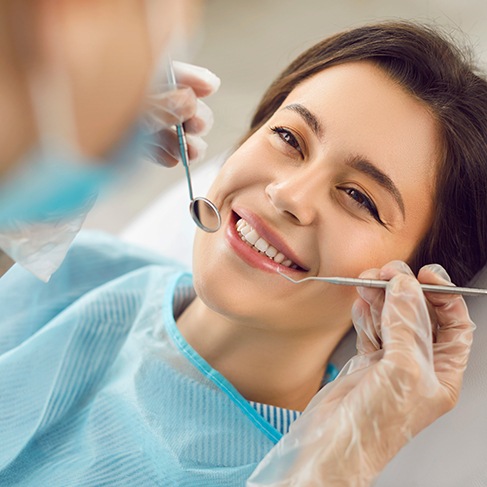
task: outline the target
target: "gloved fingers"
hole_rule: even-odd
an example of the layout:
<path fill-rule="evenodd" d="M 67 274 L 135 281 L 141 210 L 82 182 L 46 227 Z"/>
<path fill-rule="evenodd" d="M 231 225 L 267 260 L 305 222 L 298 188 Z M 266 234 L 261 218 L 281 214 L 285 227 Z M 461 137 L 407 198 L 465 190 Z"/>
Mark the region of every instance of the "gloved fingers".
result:
<path fill-rule="evenodd" d="M 196 98 L 189 88 L 183 87 L 157 95 L 153 95 L 149 97 L 148 102 L 151 106 L 146 112 L 144 117 L 149 133 L 155 133 L 162 129 L 170 127 L 178 124 L 184 123 L 185 132 L 189 134 L 203 136 L 207 135 L 213 125 L 214 119 L 212 110 L 202 101 Z"/>
<path fill-rule="evenodd" d="M 186 63 L 175 61 L 173 61 L 173 65 L 176 79 L 178 84 L 184 85 L 190 87 L 194 92 L 198 98 L 208 96 L 214 93 L 219 89 L 221 82 L 219 78 L 211 71 L 206 68 Z"/>
<path fill-rule="evenodd" d="M 357 332 L 357 350 L 361 353 L 365 353 L 372 352 L 381 348 L 381 341 L 380 337 L 381 333 L 382 312 L 384 303 L 385 295 L 384 291 L 378 288 L 358 287 L 357 290 L 363 302 L 356 301 L 355 308 L 357 323 L 353 320 L 355 328 Z M 409 267 L 403 261 L 391 261 L 380 269 L 375 268 L 362 272 L 359 277 L 363 279 L 382 279 L 389 280 L 394 276 L 400 273 L 409 275 L 413 275 Z M 352 317 L 354 309 L 352 307 Z"/>
<path fill-rule="evenodd" d="M 447 285 L 452 283 L 450 276 L 447 272 L 441 265 L 437 264 L 429 264 L 422 267 L 419 272 L 418 275 L 420 282 L 435 284 L 440 284 Z"/>
<path fill-rule="evenodd" d="M 438 382 L 434 373 L 432 329 L 429 312 L 423 292 L 417 280 L 410 276 L 403 274 L 397 274 L 389 282 L 386 292 L 386 296 L 382 313 L 382 339 L 384 351 L 384 360 L 391 368 L 390 375 L 391 381 L 395 384 L 397 392 L 407 394 L 411 389 L 424 396 L 434 394 L 437 389 Z"/>
<path fill-rule="evenodd" d="M 443 412 L 450 410 L 456 403 L 460 393 L 464 372 L 466 368 L 473 341 L 473 334 L 475 327 L 474 323 L 467 318 L 461 319 L 458 312 L 458 320 L 452 320 L 449 325 L 445 326 L 440 324 L 437 338 L 437 342 L 434 346 L 434 366 L 436 375 L 443 389 L 445 395 L 445 399 Z"/>
<path fill-rule="evenodd" d="M 410 268 L 404 261 L 395 260 L 388 263 L 381 268 L 378 279 L 390 281 L 395 275 L 402 274 L 408 275 L 414 277 L 414 274 Z"/>
<path fill-rule="evenodd" d="M 466 303 L 461 295 L 451 294 L 426 293 L 426 297 L 431 304 L 434 311 L 437 324 L 436 342 L 434 347 L 435 353 L 435 370 L 439 380 L 452 402 L 447 407 L 451 407 L 456 403 L 463 378 L 463 374 L 466 367 L 472 344 L 475 324 L 471 321 Z M 423 267 L 418 274 L 418 278 L 423 283 L 447 285 L 452 283 L 446 271 L 440 266 L 435 264 Z"/>
<path fill-rule="evenodd" d="M 145 148 L 144 155 L 145 159 L 157 164 L 167 167 L 173 167 L 177 165 L 180 160 L 179 148 L 177 135 L 168 129 L 167 131 L 161 131 L 150 140 Z"/>
<path fill-rule="evenodd" d="M 382 313 L 382 319 L 383 325 L 382 332 L 382 338 L 384 343 L 388 338 L 388 347 L 390 351 L 397 346 L 406 348 L 407 342 L 406 337 L 410 336 L 420 341 L 432 345 L 432 338 L 430 318 L 424 295 L 419 283 L 414 277 L 402 274 L 398 274 L 390 280 L 386 289 L 386 296 Z"/>
<path fill-rule="evenodd" d="M 454 329 L 459 324 L 465 328 L 465 331 L 473 331 L 476 325 L 471 321 L 466 303 L 461 295 L 427 292 L 425 295 L 435 315 L 435 320 L 437 323 L 437 332 L 436 343 L 447 343 L 451 341 L 449 337 L 451 326 L 454 340 L 460 338 L 457 334 L 460 330 Z M 432 264 L 423 267 L 418 274 L 418 280 L 423 283 L 446 285 L 452 285 L 451 280 L 444 268 L 436 264 Z"/>
<path fill-rule="evenodd" d="M 204 159 L 208 145 L 201 137 L 189 134 L 187 134 L 186 137 L 188 147 L 188 151 L 189 163 L 192 164 L 200 161 Z"/>
<path fill-rule="evenodd" d="M 450 277 L 442 266 L 435 264 L 430 264 L 421 268 L 418 274 L 418 279 L 421 283 L 430 284 L 449 285 L 454 286 L 451 281 Z M 428 300 L 435 308 L 444 306 L 445 304 L 450 302 L 456 296 L 450 294 L 427 292 L 425 294 Z M 462 299 L 460 294 L 458 298 Z"/>
<path fill-rule="evenodd" d="M 381 317 L 385 296 L 383 289 L 368 287 L 358 287 L 357 290 L 360 296 L 370 307 L 370 312 L 368 313 L 372 318 L 375 329 L 375 334 L 380 340 L 380 329 L 382 317 Z M 411 275 L 413 275 L 409 267 L 403 261 L 391 261 L 380 269 L 375 268 L 367 270 L 361 273 L 359 278 L 366 279 L 389 280 L 394 276 L 400 273 Z"/>
<path fill-rule="evenodd" d="M 376 333 L 380 338 L 380 331 L 381 313 L 385 295 L 383 289 L 367 287 L 357 287 L 357 291 L 362 300 L 363 300 L 370 306 L 370 315 L 373 321 Z M 360 274 L 359 278 L 366 279 L 379 279 L 380 273 L 380 269 L 373 268 L 365 271 Z"/>
<path fill-rule="evenodd" d="M 214 119 L 212 110 L 202 101 L 199 99 L 197 99 L 196 104 L 196 110 L 195 114 L 184 123 L 184 127 L 187 134 L 202 136 L 207 135 L 211 129 L 213 125 Z"/>
<path fill-rule="evenodd" d="M 168 167 L 174 167 L 181 159 L 179 145 L 179 141 L 175 129 L 163 129 L 153 136 L 148 145 L 146 152 L 146 158 L 155 163 Z M 191 164 L 203 159 L 207 148 L 207 143 L 199 137 L 187 134 L 186 138 L 188 150 L 188 163 Z"/>
<path fill-rule="evenodd" d="M 192 89 L 188 87 L 178 85 L 176 89 L 170 89 L 166 87 L 161 93 L 149 94 L 146 100 L 146 108 L 144 111 L 144 122 L 150 133 L 155 133 L 162 129 L 186 122 L 196 114 L 197 110 L 197 99 L 196 95 Z"/>
<path fill-rule="evenodd" d="M 370 304 L 374 302 L 379 296 L 383 295 L 383 292 L 381 292 L 377 288 L 363 287 L 356 287 L 359 294 L 366 302 Z M 376 268 L 372 268 L 365 271 L 361 273 L 358 277 L 362 279 L 379 279 L 380 273 L 380 269 Z"/>
<path fill-rule="evenodd" d="M 380 269 L 374 269 L 372 273 L 363 273 L 363 277 L 389 281 L 398 275 L 415 276 L 407 264 L 401 261 L 395 260 L 386 264 Z M 375 292 L 375 300 L 369 300 L 371 307 L 371 312 L 379 339 L 381 339 L 381 327 L 383 319 L 382 315 L 383 311 L 386 294 L 382 289 L 373 288 L 369 288 L 368 291 L 360 291 L 363 296 L 371 295 L 374 290 Z"/>
<path fill-rule="evenodd" d="M 414 277 L 414 274 L 410 268 L 407 264 L 401 261 L 392 261 L 384 266 L 381 270 L 380 279 L 386 280 L 390 280 L 396 275 L 400 272 L 401 273 Z M 436 320 L 434 316 L 434 312 L 431 308 L 431 304 L 427 301 L 427 305 L 430 316 L 430 320 L 432 329 L 433 341 L 435 341 L 436 337 Z M 439 272 L 440 268 L 446 273 L 441 266 L 433 265 L 432 264 L 432 268 Z"/>
<path fill-rule="evenodd" d="M 437 264 L 431 264 L 422 267 L 418 274 L 418 279 L 421 283 L 430 284 L 434 284 L 454 286 L 449 275 L 443 267 Z M 451 295 L 440 293 L 427 292 L 425 295 L 430 303 L 434 306 L 442 306 L 445 302 L 450 300 L 453 295 Z"/>
<path fill-rule="evenodd" d="M 354 301 L 352 308 L 352 321 L 357 334 L 357 339 L 356 346 L 358 355 L 365 355 L 381 349 L 381 341 L 379 335 L 379 331 L 376 325 L 377 321 L 373 319 L 370 305 L 360 297 Z"/>
<path fill-rule="evenodd" d="M 143 121 L 148 133 L 153 134 L 178 124 L 184 123 L 184 129 L 187 134 L 202 136 L 206 135 L 212 127 L 214 119 L 211 109 L 203 102 L 197 98 L 190 88 L 184 87 L 178 87 L 178 89 L 155 95 L 148 96 L 147 101 L 148 107 L 144 114 Z"/>
<path fill-rule="evenodd" d="M 210 71 L 205 68 L 179 62 L 174 62 L 175 75 L 178 84 L 176 88 L 169 88 L 167 84 L 152 87 L 151 93 L 147 97 L 143 120 L 146 129 L 149 134 L 155 134 L 146 151 L 147 158 L 159 164 L 169 167 L 176 165 L 180 159 L 177 136 L 174 131 L 174 125 L 184 124 L 188 148 L 189 163 L 203 159 L 208 145 L 200 137 L 206 135 L 213 125 L 213 115 L 211 109 L 199 99 L 215 92 L 220 84 L 219 78 Z"/>
<path fill-rule="evenodd" d="M 444 268 L 438 264 L 430 264 L 422 267 L 418 274 L 418 280 L 422 283 L 448 285 L 452 285 L 450 277 Z M 433 342 L 435 343 L 437 339 L 438 326 L 436 312 L 433 303 L 438 295 L 439 294 L 425 292 L 425 294 L 432 324 L 433 338 Z M 441 301 L 441 294 L 440 299 Z"/>

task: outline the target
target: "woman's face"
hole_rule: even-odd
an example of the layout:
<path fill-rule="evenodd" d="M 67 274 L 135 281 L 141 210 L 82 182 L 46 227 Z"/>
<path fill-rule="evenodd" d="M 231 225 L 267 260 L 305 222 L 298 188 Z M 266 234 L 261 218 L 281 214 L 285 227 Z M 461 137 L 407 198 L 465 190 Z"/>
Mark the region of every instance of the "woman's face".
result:
<path fill-rule="evenodd" d="M 207 305 L 231 319 L 238 319 L 249 325 L 305 333 L 325 327 L 349 327 L 351 305 L 356 296 L 355 288 L 312 282 L 296 286 L 275 273 L 279 269 L 296 279 L 308 276 L 337 276 L 356 277 L 364 270 L 380 266 L 393 259 L 408 260 L 430 225 L 432 218 L 435 168 L 439 157 L 439 140 L 437 124 L 425 105 L 407 93 L 376 66 L 368 62 L 353 62 L 329 68 L 306 80 L 294 89 L 269 121 L 250 137 L 227 161 L 210 190 L 209 197 L 221 209 L 222 229 L 213 235 L 198 231 L 195 243 L 194 260 L 195 285 L 199 295 Z M 272 255 L 278 252 L 286 257 L 281 265 L 243 239 L 236 225 L 241 218 L 254 230 L 254 242 L 257 235 L 264 239 L 258 245 Z"/>

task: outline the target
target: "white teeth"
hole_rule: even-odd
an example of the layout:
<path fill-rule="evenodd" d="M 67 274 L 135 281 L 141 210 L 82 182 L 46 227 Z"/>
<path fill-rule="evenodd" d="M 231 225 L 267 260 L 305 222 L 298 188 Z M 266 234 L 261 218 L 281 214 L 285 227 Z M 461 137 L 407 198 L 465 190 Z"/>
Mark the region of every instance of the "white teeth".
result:
<path fill-rule="evenodd" d="M 254 230 L 252 229 L 250 232 L 245 235 L 246 240 L 251 244 L 254 245 L 260 237 L 258 233 Z"/>
<path fill-rule="evenodd" d="M 279 264 L 281 264 L 294 269 L 298 269 L 298 266 L 295 264 L 283 254 L 272 246 L 263 238 L 243 219 L 239 219 L 236 225 L 237 230 L 240 235 L 242 240 L 253 246 L 259 251 L 266 254 L 269 258 Z"/>
<path fill-rule="evenodd" d="M 280 252 L 272 259 L 279 264 L 280 264 L 285 260 L 285 256 L 281 253 Z"/>
<path fill-rule="evenodd" d="M 247 235 L 252 229 L 253 228 L 249 225 L 248 225 L 246 221 L 242 219 L 240 219 L 237 223 L 236 225 L 237 231 L 243 235 Z"/>
<path fill-rule="evenodd" d="M 264 252 L 266 251 L 269 246 L 269 245 L 263 238 L 259 238 L 255 244 L 254 245 L 259 251 Z"/>
<path fill-rule="evenodd" d="M 270 245 L 269 245 L 266 251 L 265 252 L 268 257 L 273 258 L 275 257 L 277 253 L 277 249 L 276 249 Z"/>

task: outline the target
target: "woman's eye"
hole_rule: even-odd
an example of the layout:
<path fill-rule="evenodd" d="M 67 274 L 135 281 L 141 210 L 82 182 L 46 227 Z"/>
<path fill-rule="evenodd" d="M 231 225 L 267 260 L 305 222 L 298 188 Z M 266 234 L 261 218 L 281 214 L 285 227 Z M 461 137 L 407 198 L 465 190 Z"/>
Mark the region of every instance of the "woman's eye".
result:
<path fill-rule="evenodd" d="M 297 139 L 290 130 L 283 127 L 271 127 L 271 131 L 277 135 L 278 135 L 281 140 L 295 150 L 299 152 L 302 157 L 303 152 L 299 143 Z"/>
<path fill-rule="evenodd" d="M 376 206 L 370 198 L 366 195 L 360 191 L 354 188 L 338 188 L 345 192 L 353 201 L 356 204 L 362 209 L 366 210 L 372 217 L 382 225 L 385 225 L 381 219 L 378 211 Z"/>

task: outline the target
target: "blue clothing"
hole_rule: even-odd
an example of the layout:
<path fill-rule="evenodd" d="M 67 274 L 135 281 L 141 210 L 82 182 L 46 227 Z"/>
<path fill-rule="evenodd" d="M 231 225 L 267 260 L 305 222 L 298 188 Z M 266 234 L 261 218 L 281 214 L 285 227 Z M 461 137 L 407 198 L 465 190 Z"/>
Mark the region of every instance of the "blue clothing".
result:
<path fill-rule="evenodd" d="M 268 422 L 279 432 L 282 434 L 286 434 L 288 432 L 291 425 L 302 413 L 299 411 L 286 409 L 257 402 L 249 401 L 250 405 Z"/>
<path fill-rule="evenodd" d="M 7 486 L 153 486 L 242 486 L 260 460 L 282 435 L 235 390 L 232 385 L 197 354 L 177 330 L 174 317 L 178 292 L 187 292 L 192 280 L 182 269 L 159 256 L 104 236 L 80 236 L 61 267 L 48 284 L 41 283 L 17 265 L 0 280 L 0 434 L 0 486 Z"/>
<path fill-rule="evenodd" d="M 0 486 L 136 486 L 242 486 L 261 459 L 281 436 L 218 372 L 213 369 L 183 340 L 176 327 L 173 315 L 173 299 L 180 282 L 190 283 L 190 277 L 162 258 L 103 237 L 86 239 L 81 237 L 49 284 L 43 284 L 18 267 L 11 269 L 0 281 L 0 392 Z"/>
<path fill-rule="evenodd" d="M 261 459 L 301 413 L 258 403 L 249 403 L 187 343 L 177 329 L 175 320 L 194 297 L 191 279 L 180 267 L 157 255 L 102 235 L 81 235 L 71 249 L 66 260 L 49 284 L 42 283 L 17 265 L 0 280 L 0 469 L 0 486 L 136 486 L 242 486 Z M 328 380 L 338 371 L 330 365 L 327 370 Z"/>

